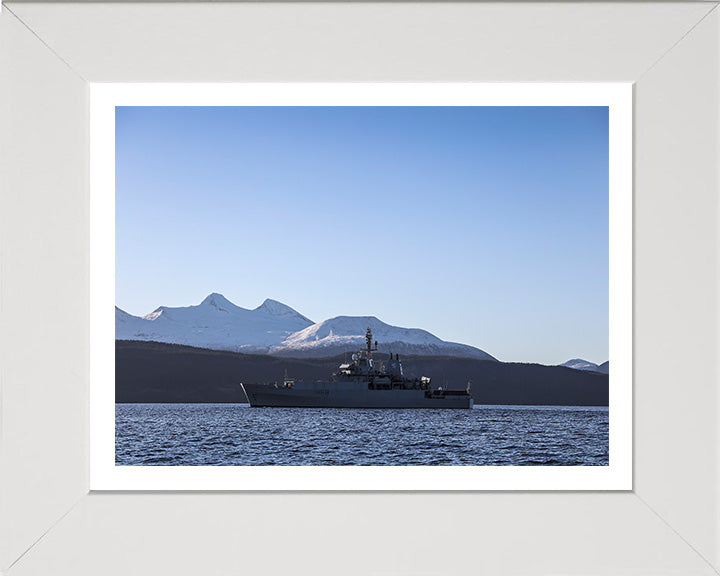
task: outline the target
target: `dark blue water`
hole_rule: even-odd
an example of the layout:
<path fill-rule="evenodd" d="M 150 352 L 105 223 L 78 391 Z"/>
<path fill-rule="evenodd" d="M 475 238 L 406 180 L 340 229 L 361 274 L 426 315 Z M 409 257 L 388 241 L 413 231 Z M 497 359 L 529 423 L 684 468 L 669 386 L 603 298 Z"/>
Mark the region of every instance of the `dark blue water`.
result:
<path fill-rule="evenodd" d="M 591 407 L 547 407 L 481 406 L 471 410 L 252 408 L 245 404 L 116 404 L 116 465 L 494 465 L 608 465 L 608 409 Z"/>

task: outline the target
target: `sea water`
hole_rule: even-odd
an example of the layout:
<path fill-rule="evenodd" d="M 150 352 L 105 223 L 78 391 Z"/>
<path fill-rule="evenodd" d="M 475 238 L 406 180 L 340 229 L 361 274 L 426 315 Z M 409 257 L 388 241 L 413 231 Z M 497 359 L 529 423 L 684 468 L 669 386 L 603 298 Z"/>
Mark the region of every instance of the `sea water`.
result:
<path fill-rule="evenodd" d="M 469 465 L 476 466 L 517 465 L 539 466 L 548 465 L 608 465 L 608 409 L 603 407 L 477 406 L 471 410 L 295 408 L 252 408 L 246 404 L 116 404 L 116 465 L 218 465 L 222 466 L 347 465 Z"/>

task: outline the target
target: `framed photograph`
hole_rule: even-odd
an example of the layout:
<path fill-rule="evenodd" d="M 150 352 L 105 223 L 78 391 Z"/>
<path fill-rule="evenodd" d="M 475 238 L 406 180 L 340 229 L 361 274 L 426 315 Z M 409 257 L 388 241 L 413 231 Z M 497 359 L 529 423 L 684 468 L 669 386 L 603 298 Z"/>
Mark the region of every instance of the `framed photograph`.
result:
<path fill-rule="evenodd" d="M 716 574 L 720 557 L 717 538 L 717 189 L 719 23 L 715 2 L 603 4 L 6 4 L 0 14 L 2 92 L 2 519 L 0 527 L 0 569 L 8 575 L 243 571 L 266 573 L 456 574 L 471 573 Z M 347 310 L 332 292 L 309 304 L 266 293 L 211 286 L 191 298 L 166 279 L 167 301 L 158 293 L 150 309 L 138 299 L 134 304 L 127 283 L 149 291 L 171 260 L 185 254 L 194 229 L 220 240 L 224 218 L 216 230 L 198 225 L 209 209 L 193 197 L 183 205 L 180 190 L 206 180 L 210 199 L 225 185 L 228 173 L 214 172 L 214 179 L 192 167 L 207 164 L 182 154 L 174 187 L 152 175 L 168 173 L 157 163 L 157 143 L 185 151 L 191 131 L 171 127 L 206 126 L 207 119 L 182 115 L 223 109 L 238 113 L 254 108 L 266 129 L 279 126 L 284 112 L 286 144 L 304 118 L 291 114 L 304 107 L 317 114 L 346 114 L 368 137 L 377 133 L 371 117 L 350 114 L 386 112 L 387 149 L 375 148 L 376 157 L 401 160 L 401 153 L 441 141 L 397 130 L 398 112 L 416 114 L 405 122 L 458 128 L 447 141 L 456 145 L 477 119 L 462 112 L 542 108 L 548 115 L 565 108 L 607 108 L 608 355 L 522 356 L 496 350 L 483 338 L 456 333 L 435 321 L 418 318 L 409 295 L 402 304 L 408 315 L 389 315 L 378 297 Z M 333 343 L 316 327 L 332 317 L 378 317 L 368 341 L 360 330 L 346 335 L 359 350 L 330 368 L 336 379 L 365 361 L 367 390 L 480 403 L 478 379 L 468 389 L 450 375 L 410 372 L 419 353 L 383 349 L 382 330 L 420 328 L 446 346 L 463 344 L 504 363 L 526 361 L 573 374 L 601 373 L 556 365 L 577 359 L 596 369 L 609 358 L 607 462 L 524 465 L 432 461 L 368 466 L 366 462 L 202 462 L 200 466 L 131 461 L 153 458 L 147 447 L 126 442 L 138 423 L 141 440 L 147 433 L 148 413 L 135 412 L 147 387 L 117 419 L 113 386 L 96 387 L 115 361 L 115 305 L 141 330 L 158 314 L 203 304 L 287 312 L 288 307 L 310 323 L 268 344 L 271 359 L 293 343 L 306 350 Z M 242 169 L 269 194 L 291 160 L 310 159 L 314 148 L 289 146 L 273 182 L 259 177 L 263 141 L 253 147 L 257 164 Z M 327 246 L 340 255 L 371 252 L 371 265 L 384 273 L 395 256 L 361 242 Z M 254 379 L 282 394 L 300 391 L 312 379 L 291 371 Z M 162 253 L 154 272 L 148 257 L 144 277 L 128 274 L 144 248 L 178 243 L 186 248 Z M 283 218 L 268 236 L 255 230 L 257 254 L 266 254 L 268 242 L 302 226 Z M 259 141 L 246 117 L 216 116 L 214 134 L 242 124 Z M 137 355 L 152 341 L 159 347 L 192 346 L 198 341 L 143 340 L 132 330 Z M 339 117 L 315 117 L 309 142 L 322 140 L 322 127 L 342 125 Z M 307 218 L 329 198 L 309 195 L 293 212 Z M 424 181 L 407 169 L 416 190 L 433 188 L 433 162 L 423 164 Z M 334 176 L 343 177 L 343 150 L 359 133 L 326 152 L 334 158 Z M 172 422 L 156 419 L 158 459 L 168 458 L 164 435 Z M 581 146 L 567 150 L 579 179 L 593 168 L 580 162 Z M 464 554 L 426 554 L 427 542 L 462 548 Z M 587 240 L 597 222 L 593 210 L 575 224 Z M 357 555 L 356 542 L 384 532 L 369 554 Z M 459 181 L 464 169 L 459 147 L 446 157 Z M 370 198 L 372 216 L 405 208 Z M 495 408 L 437 410 L 440 415 L 490 414 Z M 117 153 L 148 170 L 135 181 Z M 158 238 L 147 227 L 142 194 L 156 217 Z M 171 200 L 163 212 L 141 179 Z M 232 406 L 243 414 L 273 414 L 273 408 Z M 551 134 L 542 153 L 552 155 L 561 130 Z M 447 191 L 437 200 L 436 227 L 445 200 L 459 202 Z M 206 161 L 217 161 L 217 140 L 210 138 Z M 119 457 L 115 443 L 117 421 L 126 450 Z M 557 242 L 568 243 L 558 216 Z M 587 333 L 577 332 L 576 344 L 585 350 Z M 313 227 L 314 245 L 329 236 Z M 318 338 L 302 339 L 304 330 L 315 327 Z M 250 350 L 216 350 L 233 358 Z M 183 239 L 178 214 L 190 225 Z M 545 349 L 557 336 L 549 336 L 536 346 Z M 541 219 L 550 209 L 538 204 L 536 216 Z M 428 149 L 428 158 L 440 159 L 438 148 Z"/>
<path fill-rule="evenodd" d="M 382 489 L 629 489 L 631 485 L 631 270 L 631 85 L 365 84 L 103 85 L 91 89 L 91 489 L 287 489 L 373 490 Z M 162 307 L 134 315 L 145 294 L 173 285 L 180 295 L 211 281 L 255 295 L 254 284 L 281 296 L 248 310 L 211 289 L 192 306 Z M 480 334 L 506 342 L 505 363 L 478 346 Z M 446 320 L 434 330 L 457 335 L 448 342 L 417 326 L 439 315 Z M 316 323 L 283 302 L 314 301 Z M 594 352 L 597 364 L 577 358 Z M 395 325 L 382 322 L 403 310 Z M 366 314 L 339 314 L 343 306 Z"/>

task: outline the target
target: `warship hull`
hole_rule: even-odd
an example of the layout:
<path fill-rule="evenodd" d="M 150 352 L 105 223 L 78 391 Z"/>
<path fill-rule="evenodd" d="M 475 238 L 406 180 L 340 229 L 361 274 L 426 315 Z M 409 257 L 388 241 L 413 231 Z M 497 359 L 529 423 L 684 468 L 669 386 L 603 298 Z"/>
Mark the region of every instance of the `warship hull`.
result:
<path fill-rule="evenodd" d="M 241 384 L 252 407 L 299 407 L 316 408 L 320 407 L 343 408 L 415 408 L 438 409 L 471 409 L 473 405 L 473 397 L 464 391 L 409 389 L 405 388 L 385 389 L 371 389 L 366 382 L 361 380 L 356 382 L 338 381 L 294 382 L 292 386 L 272 384 Z"/>

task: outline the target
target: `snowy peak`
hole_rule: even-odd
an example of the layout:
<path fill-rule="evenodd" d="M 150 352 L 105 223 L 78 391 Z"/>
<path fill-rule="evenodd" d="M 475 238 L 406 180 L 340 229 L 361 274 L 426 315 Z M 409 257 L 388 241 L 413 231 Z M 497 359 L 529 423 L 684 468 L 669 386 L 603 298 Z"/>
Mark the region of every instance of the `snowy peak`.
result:
<path fill-rule="evenodd" d="M 273 347 L 277 346 L 291 334 L 312 324 L 311 321 L 278 302 L 276 311 L 292 312 L 288 314 L 270 314 L 264 309 L 249 310 L 235 305 L 220 293 L 211 293 L 198 305 L 182 307 L 160 307 L 143 317 L 132 316 L 116 307 L 116 339 L 154 341 L 189 345 L 208 349 L 229 350 L 257 353 L 266 353 Z"/>
<path fill-rule="evenodd" d="M 364 342 L 366 330 L 371 329 L 374 339 L 385 342 L 396 341 L 405 341 L 415 343 L 439 343 L 443 341 L 424 330 L 401 328 L 392 326 L 383 322 L 374 316 L 338 316 L 313 325 L 293 335 L 286 341 L 288 344 L 311 340 L 316 341 L 328 338 L 349 337 Z"/>
<path fill-rule="evenodd" d="M 221 294 L 217 293 L 211 293 L 201 302 L 200 306 L 202 306 L 216 309 L 216 310 L 228 312 L 239 308 L 228 300 Z"/>
<path fill-rule="evenodd" d="M 609 373 L 609 362 L 606 362 L 601 365 L 596 364 L 583 359 L 577 358 L 567 361 L 559 366 L 567 367 L 578 370 L 602 372 L 603 373 Z"/>
<path fill-rule="evenodd" d="M 424 330 L 398 327 L 387 324 L 373 316 L 338 316 L 310 326 L 291 335 L 278 347 L 272 350 L 272 354 L 297 357 L 309 357 L 330 356 L 365 348 L 365 337 L 368 327 L 372 332 L 373 340 L 378 342 L 378 351 L 411 354 L 467 357 L 491 360 L 496 360 L 484 351 L 474 347 L 445 341 Z"/>
<path fill-rule="evenodd" d="M 579 370 L 596 370 L 598 366 L 597 364 L 578 358 L 573 358 L 560 365 L 562 366 Z"/>
<path fill-rule="evenodd" d="M 278 301 L 271 299 L 266 299 L 259 307 L 254 310 L 256 312 L 263 312 L 271 316 L 282 318 L 293 318 L 302 320 L 310 324 L 313 322 L 292 308 Z"/>

